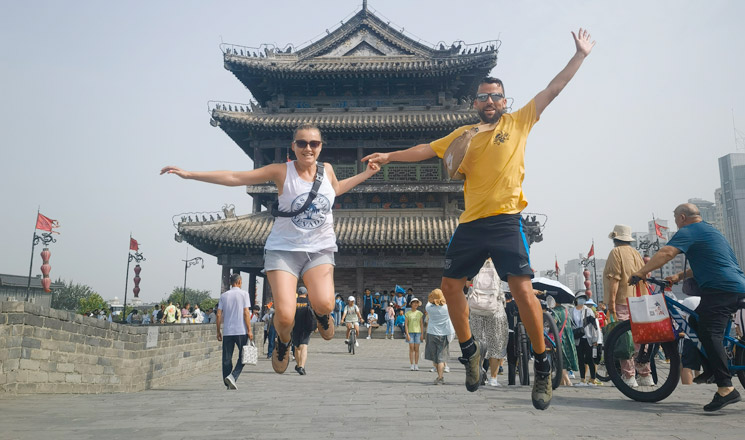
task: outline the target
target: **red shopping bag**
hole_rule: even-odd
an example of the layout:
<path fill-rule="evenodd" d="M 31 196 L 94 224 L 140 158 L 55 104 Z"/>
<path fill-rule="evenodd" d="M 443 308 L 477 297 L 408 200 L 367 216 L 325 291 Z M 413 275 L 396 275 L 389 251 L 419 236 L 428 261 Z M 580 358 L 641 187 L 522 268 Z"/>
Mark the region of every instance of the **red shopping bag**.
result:
<path fill-rule="evenodd" d="M 629 308 L 632 334 L 634 343 L 639 344 L 666 342 L 675 340 L 675 335 L 673 329 L 672 322 L 665 301 L 663 294 L 647 295 L 641 297 L 641 290 L 639 284 L 636 285 L 637 296 L 627 298 L 627 303 Z"/>

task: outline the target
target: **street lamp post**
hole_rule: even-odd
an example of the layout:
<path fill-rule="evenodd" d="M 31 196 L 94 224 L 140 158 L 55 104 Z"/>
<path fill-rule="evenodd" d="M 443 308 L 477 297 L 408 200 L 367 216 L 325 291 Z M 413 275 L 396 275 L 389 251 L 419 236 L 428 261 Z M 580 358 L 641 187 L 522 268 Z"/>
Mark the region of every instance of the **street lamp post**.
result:
<path fill-rule="evenodd" d="M 187 272 L 189 267 L 197 264 L 201 262 L 202 270 L 204 267 L 204 260 L 200 257 L 196 257 L 188 260 L 181 260 L 185 262 L 184 282 L 183 295 L 183 306 L 187 305 L 186 304 L 186 296 L 187 276 Z"/>
<path fill-rule="evenodd" d="M 650 249 L 658 252 L 661 247 L 658 237 L 654 242 L 644 239 L 642 239 L 637 241 L 636 249 L 644 252 L 643 256 L 645 264 L 649 260 L 650 256 Z M 660 269 L 660 276 L 663 277 L 662 267 Z"/>
<path fill-rule="evenodd" d="M 30 288 L 35 246 L 41 242 L 45 245 L 45 251 L 49 252 L 46 248 L 50 243 L 56 242 L 56 239 L 52 237 L 51 233 L 42 233 L 41 235 L 37 235 L 35 230 L 32 241 L 32 249 L 27 288 L 25 301 L 28 302 L 30 295 Z M 47 273 L 45 277 L 48 278 L 48 271 Z M 49 262 L 45 261 L 44 263 L 46 264 Z"/>
<path fill-rule="evenodd" d="M 593 270 L 592 272 L 594 281 L 595 293 L 598 294 L 597 282 L 596 269 L 596 265 L 594 256 L 592 257 L 588 257 L 580 259 L 580 264 L 584 267 L 588 274 L 589 274 L 588 266 L 592 266 Z M 589 291 L 589 286 L 587 278 L 590 276 L 586 276 L 586 282 L 585 286 L 587 291 Z M 589 294 L 588 297 L 589 299 Z"/>
<path fill-rule="evenodd" d="M 127 271 L 125 279 L 125 291 L 123 308 L 121 318 L 121 322 L 124 323 L 126 318 L 127 291 L 128 287 L 129 267 L 131 262 L 135 261 L 139 263 L 146 260 L 142 254 L 135 250 L 135 254 L 128 253 L 128 258 Z M 140 288 L 137 285 L 138 293 Z"/>

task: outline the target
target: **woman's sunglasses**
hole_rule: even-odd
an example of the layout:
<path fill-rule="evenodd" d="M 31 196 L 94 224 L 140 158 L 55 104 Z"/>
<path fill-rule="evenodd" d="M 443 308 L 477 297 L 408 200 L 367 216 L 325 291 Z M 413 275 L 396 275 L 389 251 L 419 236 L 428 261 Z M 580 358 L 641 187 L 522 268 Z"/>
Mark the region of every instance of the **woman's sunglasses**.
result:
<path fill-rule="evenodd" d="M 315 149 L 321 146 L 322 142 L 320 141 L 314 141 L 296 140 L 292 142 L 300 149 L 304 149 L 308 146 L 312 147 L 311 148 L 311 149 Z"/>

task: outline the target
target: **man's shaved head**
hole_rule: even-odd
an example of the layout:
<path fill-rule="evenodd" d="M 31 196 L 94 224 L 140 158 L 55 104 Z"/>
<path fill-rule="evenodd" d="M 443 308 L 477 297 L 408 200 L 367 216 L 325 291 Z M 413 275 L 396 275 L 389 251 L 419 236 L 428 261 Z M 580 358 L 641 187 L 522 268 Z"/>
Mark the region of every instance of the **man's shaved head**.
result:
<path fill-rule="evenodd" d="M 691 203 L 684 203 L 675 208 L 674 213 L 676 215 L 684 214 L 687 217 L 700 216 L 700 212 L 697 206 Z"/>

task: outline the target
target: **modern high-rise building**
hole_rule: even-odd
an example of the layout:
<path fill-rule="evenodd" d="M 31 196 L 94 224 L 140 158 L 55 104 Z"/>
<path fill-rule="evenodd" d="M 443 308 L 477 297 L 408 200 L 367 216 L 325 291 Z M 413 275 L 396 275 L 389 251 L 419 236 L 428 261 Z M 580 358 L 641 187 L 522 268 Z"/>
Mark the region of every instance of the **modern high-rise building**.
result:
<path fill-rule="evenodd" d="M 698 198 L 692 198 L 687 201 L 693 204 L 699 209 L 703 220 L 713 225 L 716 223 L 717 211 L 716 204 L 713 202 Z"/>
<path fill-rule="evenodd" d="M 731 153 L 719 158 L 719 163 L 722 199 L 724 234 L 733 248 L 741 268 L 745 251 L 745 153 Z"/>
<path fill-rule="evenodd" d="M 723 205 L 724 207 L 723 193 L 721 188 L 717 188 L 714 193 L 715 203 L 715 227 L 723 234 L 725 234 L 724 219 L 723 211 L 724 211 Z"/>

